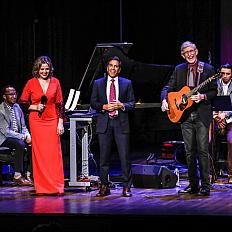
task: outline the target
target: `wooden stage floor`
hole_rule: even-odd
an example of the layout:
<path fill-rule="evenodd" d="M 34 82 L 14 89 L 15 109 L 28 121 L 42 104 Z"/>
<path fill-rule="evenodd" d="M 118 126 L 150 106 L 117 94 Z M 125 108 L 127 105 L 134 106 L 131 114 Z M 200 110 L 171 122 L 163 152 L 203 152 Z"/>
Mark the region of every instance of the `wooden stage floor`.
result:
<path fill-rule="evenodd" d="M 180 185 L 173 188 L 138 188 L 132 187 L 132 198 L 126 198 L 121 195 L 122 191 L 122 185 L 118 177 L 119 173 L 119 161 L 113 158 L 111 169 L 110 178 L 112 182 L 111 195 L 101 198 L 96 197 L 97 187 L 92 187 L 90 192 L 82 187 L 70 187 L 66 184 L 64 196 L 35 196 L 33 187 L 18 187 L 14 186 L 9 182 L 5 182 L 3 186 L 0 186 L 0 225 L 1 231 L 14 232 L 36 232 L 32 229 L 40 225 L 48 225 L 55 224 L 60 226 L 60 230 L 36 230 L 37 232 L 41 231 L 72 232 L 85 231 L 104 232 L 117 231 L 121 232 L 128 231 L 137 231 L 141 232 L 154 231 L 200 231 L 218 228 L 218 227 L 225 228 L 231 226 L 232 216 L 232 184 L 228 184 L 225 178 L 218 178 L 216 182 L 211 185 L 211 195 L 206 197 L 195 195 L 182 195 L 178 194 L 179 190 L 186 187 L 188 183 L 186 166 L 172 160 L 168 161 L 157 160 L 158 165 L 166 165 L 173 170 L 176 166 L 180 171 Z M 133 164 L 145 164 L 148 153 L 137 150 L 133 154 Z M 65 169 L 66 176 L 69 175 L 68 171 L 69 167 L 67 165 Z"/>
<path fill-rule="evenodd" d="M 183 231 L 186 226 L 188 231 L 200 231 L 218 226 L 223 228 L 231 225 L 232 215 L 232 185 L 226 183 L 226 180 L 222 178 L 212 184 L 211 195 L 206 197 L 195 195 L 182 195 L 178 194 L 178 190 L 184 188 L 188 183 L 187 178 L 180 178 L 180 187 L 165 189 L 158 189 L 132 188 L 133 197 L 129 198 L 121 197 L 122 188 L 119 182 L 115 182 L 114 188 L 111 188 L 111 195 L 101 198 L 96 197 L 97 189 L 92 188 L 88 193 L 82 187 L 65 187 L 65 196 L 35 196 L 33 187 L 17 187 L 6 184 L 0 187 L 0 227 L 12 232 L 25 231 L 31 231 L 36 225 L 43 224 L 56 223 L 60 225 L 63 231 L 125 231 L 124 226 L 134 228 L 133 231 L 139 231 L 150 228 L 155 231 L 163 227 L 162 231 Z"/>

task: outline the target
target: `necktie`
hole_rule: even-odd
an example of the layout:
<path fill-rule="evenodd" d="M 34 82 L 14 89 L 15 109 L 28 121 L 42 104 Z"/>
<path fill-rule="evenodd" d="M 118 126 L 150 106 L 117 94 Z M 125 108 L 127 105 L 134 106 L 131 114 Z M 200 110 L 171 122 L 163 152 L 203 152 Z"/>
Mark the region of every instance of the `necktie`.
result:
<path fill-rule="evenodd" d="M 194 75 L 194 71 L 192 67 L 191 67 L 189 71 L 189 76 L 188 77 L 189 83 L 189 87 L 194 87 L 195 86 Z"/>
<path fill-rule="evenodd" d="M 14 131 L 18 132 L 18 127 L 16 117 L 15 112 L 13 107 L 11 107 L 10 112 L 11 112 L 12 122 L 12 126 Z"/>
<path fill-rule="evenodd" d="M 116 80 L 112 79 L 111 80 L 110 91 L 109 98 L 109 102 L 112 102 L 116 100 L 116 92 L 114 82 Z M 109 112 L 109 116 L 111 117 L 115 117 L 116 115 L 116 110 Z"/>

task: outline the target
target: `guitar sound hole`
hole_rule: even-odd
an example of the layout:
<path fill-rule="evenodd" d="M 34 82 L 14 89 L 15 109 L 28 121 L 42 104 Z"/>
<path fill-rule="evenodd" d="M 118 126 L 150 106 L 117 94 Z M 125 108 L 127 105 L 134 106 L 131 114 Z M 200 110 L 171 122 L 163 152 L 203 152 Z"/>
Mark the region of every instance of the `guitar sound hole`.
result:
<path fill-rule="evenodd" d="M 183 95 L 182 98 L 182 104 L 187 104 L 187 99 L 186 95 Z"/>

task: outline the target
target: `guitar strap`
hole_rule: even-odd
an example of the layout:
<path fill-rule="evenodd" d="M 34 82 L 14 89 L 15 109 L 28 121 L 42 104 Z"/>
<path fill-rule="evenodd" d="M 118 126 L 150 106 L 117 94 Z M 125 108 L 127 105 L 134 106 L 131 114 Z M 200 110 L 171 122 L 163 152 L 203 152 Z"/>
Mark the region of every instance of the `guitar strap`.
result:
<path fill-rule="evenodd" d="M 195 86 L 198 86 L 200 81 L 200 76 L 203 71 L 204 67 L 204 62 L 199 61 L 198 63 L 197 70 L 197 85 Z"/>

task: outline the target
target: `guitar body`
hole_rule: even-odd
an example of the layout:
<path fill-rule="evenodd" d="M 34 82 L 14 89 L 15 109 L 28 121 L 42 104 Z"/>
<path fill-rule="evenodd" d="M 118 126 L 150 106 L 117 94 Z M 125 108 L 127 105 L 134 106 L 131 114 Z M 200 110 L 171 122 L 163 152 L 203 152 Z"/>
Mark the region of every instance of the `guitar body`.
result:
<path fill-rule="evenodd" d="M 189 108 L 193 103 L 193 101 L 185 95 L 188 94 L 190 92 L 190 88 L 188 86 L 184 86 L 180 91 L 176 92 L 172 92 L 168 93 L 168 103 L 169 107 L 168 116 L 170 121 L 174 123 L 176 123 L 179 121 L 183 114 L 185 110 Z"/>
<path fill-rule="evenodd" d="M 221 73 L 219 72 L 214 75 L 210 77 L 203 82 L 198 86 L 191 90 L 190 89 L 188 86 L 184 86 L 180 91 L 176 92 L 172 92 L 168 93 L 168 99 L 169 111 L 167 111 L 168 115 L 169 118 L 171 122 L 176 123 L 179 121 L 185 110 L 189 108 L 193 103 L 193 102 L 189 97 L 196 93 L 204 86 L 213 80 L 217 79 L 221 77 Z"/>

